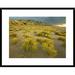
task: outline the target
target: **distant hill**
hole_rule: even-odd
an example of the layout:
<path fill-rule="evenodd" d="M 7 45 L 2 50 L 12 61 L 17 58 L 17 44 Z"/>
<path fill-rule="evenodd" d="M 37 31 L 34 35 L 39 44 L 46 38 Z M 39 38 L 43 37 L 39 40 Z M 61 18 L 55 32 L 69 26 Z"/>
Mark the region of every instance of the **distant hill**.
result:
<path fill-rule="evenodd" d="M 30 20 L 35 22 L 35 21 L 39 23 L 41 22 L 42 23 L 51 24 L 55 25 L 53 24 L 57 25 L 55 24 L 62 24 L 66 23 L 66 17 L 10 17 L 9 19 L 22 20 Z"/>

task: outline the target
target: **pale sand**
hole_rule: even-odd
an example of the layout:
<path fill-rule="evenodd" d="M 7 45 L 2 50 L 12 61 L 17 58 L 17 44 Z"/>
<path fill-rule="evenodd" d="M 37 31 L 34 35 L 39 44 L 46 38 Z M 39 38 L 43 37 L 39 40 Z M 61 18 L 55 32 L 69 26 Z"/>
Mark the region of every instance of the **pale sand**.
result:
<path fill-rule="evenodd" d="M 61 27 L 66 27 L 66 24 L 61 24 L 63 25 L 55 25 Z"/>

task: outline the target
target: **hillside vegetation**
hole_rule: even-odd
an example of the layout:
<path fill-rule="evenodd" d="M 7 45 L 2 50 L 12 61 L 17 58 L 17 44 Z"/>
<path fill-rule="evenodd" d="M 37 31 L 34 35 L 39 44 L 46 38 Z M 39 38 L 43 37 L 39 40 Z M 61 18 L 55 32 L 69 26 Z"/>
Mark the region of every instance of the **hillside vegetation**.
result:
<path fill-rule="evenodd" d="M 45 24 L 40 22 L 36 22 L 31 20 L 19 20 L 9 19 L 9 43 L 10 41 L 9 45 L 10 43 L 9 50 L 9 57 L 12 58 L 62 58 L 66 56 L 66 54 L 64 53 L 66 53 L 65 49 L 66 45 L 66 31 L 65 27 L 61 27 L 54 25 Z"/>

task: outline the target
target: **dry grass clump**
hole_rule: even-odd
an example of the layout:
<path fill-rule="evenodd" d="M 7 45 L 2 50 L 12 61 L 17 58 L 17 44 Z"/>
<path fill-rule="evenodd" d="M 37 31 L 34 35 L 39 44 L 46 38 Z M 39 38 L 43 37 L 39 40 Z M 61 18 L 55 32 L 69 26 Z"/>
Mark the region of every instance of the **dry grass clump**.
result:
<path fill-rule="evenodd" d="M 59 36 L 58 39 L 59 40 L 63 41 L 62 42 L 62 46 L 65 47 L 66 47 L 66 37 L 64 36 Z"/>
<path fill-rule="evenodd" d="M 17 35 L 13 30 L 9 35 L 11 40 L 11 42 L 13 45 L 17 44 L 18 40 Z"/>
<path fill-rule="evenodd" d="M 66 36 L 66 33 L 64 32 L 55 32 L 56 35 L 65 36 Z"/>
<path fill-rule="evenodd" d="M 50 57 L 55 57 L 57 54 L 57 50 L 55 49 L 53 40 L 49 39 L 50 40 L 46 40 L 46 41 L 42 43 L 42 47 L 44 51 L 45 50 Z"/>
<path fill-rule="evenodd" d="M 45 37 L 49 35 L 47 32 L 41 32 L 37 34 L 37 36 L 41 36 Z"/>
<path fill-rule="evenodd" d="M 24 34 L 23 37 L 26 38 L 32 38 L 32 36 Z"/>
<path fill-rule="evenodd" d="M 27 40 L 26 38 L 23 44 L 22 47 L 25 51 L 33 51 L 37 50 L 37 48 L 38 42 L 35 40 L 31 38 L 27 38 Z"/>
<path fill-rule="evenodd" d="M 19 38 L 15 37 L 13 38 L 12 39 L 12 44 L 15 44 L 13 45 L 17 44 L 18 40 L 18 39 Z"/>
<path fill-rule="evenodd" d="M 15 38 L 13 37 L 17 37 L 17 34 L 13 32 L 8 36 Z"/>
<path fill-rule="evenodd" d="M 62 45 L 65 49 L 66 46 L 66 44 L 65 40 L 62 44 Z"/>
<path fill-rule="evenodd" d="M 51 39 L 50 33 L 46 31 L 42 32 L 37 33 L 37 36 L 44 37 Z"/>
<path fill-rule="evenodd" d="M 66 37 L 62 36 L 60 36 L 59 35 L 58 40 L 65 41 L 66 39 Z"/>

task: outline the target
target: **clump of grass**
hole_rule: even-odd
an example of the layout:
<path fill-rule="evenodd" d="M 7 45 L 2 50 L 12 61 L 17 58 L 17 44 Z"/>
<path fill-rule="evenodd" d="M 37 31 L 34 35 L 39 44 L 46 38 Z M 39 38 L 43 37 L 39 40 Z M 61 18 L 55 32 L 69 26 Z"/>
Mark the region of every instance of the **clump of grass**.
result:
<path fill-rule="evenodd" d="M 36 35 L 38 36 L 48 36 L 48 33 L 46 32 L 41 32 Z"/>
<path fill-rule="evenodd" d="M 52 43 L 54 41 L 52 39 L 44 38 L 37 38 L 36 40 L 41 44 L 47 42 L 45 43 L 49 42 Z"/>
<path fill-rule="evenodd" d="M 25 41 L 22 47 L 25 51 L 36 51 L 37 49 L 37 45 L 38 45 L 37 41 L 31 38 L 27 38 L 29 39 L 25 39 Z"/>
<path fill-rule="evenodd" d="M 23 37 L 28 38 L 33 38 L 29 35 L 24 34 Z"/>
<path fill-rule="evenodd" d="M 65 36 L 66 36 L 66 33 L 64 32 L 55 32 L 56 35 Z"/>
<path fill-rule="evenodd" d="M 62 45 L 65 49 L 66 46 L 66 44 L 65 40 L 62 44 Z"/>
<path fill-rule="evenodd" d="M 51 37 L 49 33 L 50 32 L 45 31 L 47 32 L 41 32 L 37 34 L 37 36 L 44 37 L 51 39 Z"/>
<path fill-rule="evenodd" d="M 19 39 L 15 37 L 13 38 L 12 39 L 12 44 L 17 44 L 18 40 Z"/>
<path fill-rule="evenodd" d="M 58 39 L 59 40 L 63 41 L 62 42 L 62 46 L 65 47 L 66 47 L 66 37 L 64 36 L 59 36 Z"/>
<path fill-rule="evenodd" d="M 16 33 L 12 33 L 11 32 L 10 37 L 14 37 L 12 38 L 17 37 L 17 34 Z"/>
<path fill-rule="evenodd" d="M 57 55 L 57 50 L 53 49 L 55 48 L 52 49 L 53 48 L 47 50 L 47 54 L 51 57 L 56 57 Z"/>
<path fill-rule="evenodd" d="M 58 40 L 65 41 L 66 37 L 62 36 L 60 36 L 59 35 Z"/>
<path fill-rule="evenodd" d="M 44 39 L 42 38 L 38 38 L 36 39 L 38 43 L 39 41 L 40 45 L 43 41 L 44 43 Z"/>
<path fill-rule="evenodd" d="M 45 50 L 50 57 L 55 57 L 57 54 L 57 50 L 55 49 L 53 40 L 49 39 L 50 40 L 45 40 L 42 44 L 42 49 Z"/>

